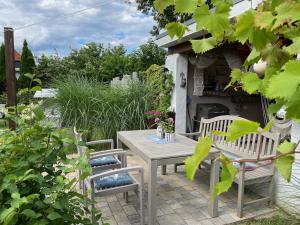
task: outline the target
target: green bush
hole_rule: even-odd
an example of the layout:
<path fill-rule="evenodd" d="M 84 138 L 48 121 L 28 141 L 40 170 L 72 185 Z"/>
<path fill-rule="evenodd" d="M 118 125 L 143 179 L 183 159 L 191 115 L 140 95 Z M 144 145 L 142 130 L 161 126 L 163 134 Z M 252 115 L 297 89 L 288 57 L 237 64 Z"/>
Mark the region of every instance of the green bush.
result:
<path fill-rule="evenodd" d="M 16 121 L 17 127 L 16 131 L 8 130 L 0 130 L 0 224 L 8 225 L 19 224 L 25 225 L 68 224 L 92 224 L 90 221 L 90 213 L 87 207 L 90 203 L 88 199 L 76 192 L 75 187 L 78 181 L 76 177 L 72 179 L 72 175 L 79 167 L 83 169 L 84 173 L 83 177 L 90 173 L 90 168 L 85 158 L 68 159 L 66 153 L 72 145 L 70 141 L 62 138 L 57 130 L 50 124 L 44 122 L 44 115 L 43 111 L 39 105 L 30 104 L 29 106 L 18 106 L 19 115 L 15 117 L 6 116 Z M 66 144 L 69 143 L 68 148 Z"/>
<path fill-rule="evenodd" d="M 54 104 L 60 109 L 63 125 L 67 127 L 71 127 L 75 125 L 80 129 L 89 130 L 90 132 L 89 138 L 93 135 L 99 138 L 115 138 L 117 131 L 123 130 L 144 129 L 145 127 L 144 114 L 151 106 L 151 102 L 149 100 L 148 92 L 144 84 L 140 82 L 133 82 L 125 88 L 119 87 L 112 87 L 102 84 L 96 80 L 72 76 L 61 82 L 60 82 L 55 85 L 58 90 L 57 98 L 54 100 Z"/>

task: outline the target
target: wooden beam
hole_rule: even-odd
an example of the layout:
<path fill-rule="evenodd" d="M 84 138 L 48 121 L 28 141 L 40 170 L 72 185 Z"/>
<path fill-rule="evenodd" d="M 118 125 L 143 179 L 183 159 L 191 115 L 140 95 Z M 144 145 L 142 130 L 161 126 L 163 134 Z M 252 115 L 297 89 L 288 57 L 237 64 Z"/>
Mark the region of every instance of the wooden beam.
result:
<path fill-rule="evenodd" d="M 7 93 L 8 101 L 7 105 L 9 108 L 9 112 L 14 113 L 16 113 L 17 98 L 16 95 L 16 83 L 15 70 L 14 49 L 14 33 L 13 29 L 9 27 L 5 27 L 4 30 L 5 53 L 6 76 L 7 88 Z M 13 121 L 9 121 L 9 128 L 15 131 L 16 127 L 16 123 Z"/>

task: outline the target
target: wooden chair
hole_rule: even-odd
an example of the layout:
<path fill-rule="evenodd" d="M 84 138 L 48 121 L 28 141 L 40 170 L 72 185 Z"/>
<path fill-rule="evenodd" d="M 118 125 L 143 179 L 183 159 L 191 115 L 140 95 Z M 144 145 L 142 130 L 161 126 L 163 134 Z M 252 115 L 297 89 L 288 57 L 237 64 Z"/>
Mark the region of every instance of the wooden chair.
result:
<path fill-rule="evenodd" d="M 201 120 L 199 132 L 197 132 L 181 135 L 190 136 L 199 136 L 201 137 L 208 136 L 212 137 L 214 143 L 214 147 L 222 151 L 222 153 L 226 155 L 233 160 L 248 160 L 253 161 L 253 163 L 246 162 L 236 163 L 234 164 L 239 170 L 238 174 L 235 178 L 234 182 L 238 184 L 238 194 L 237 213 L 238 217 L 243 217 L 243 206 L 264 201 L 273 202 L 274 182 L 274 177 L 275 171 L 274 162 L 270 162 L 270 165 L 266 166 L 262 166 L 261 162 L 256 162 L 258 158 L 261 159 L 276 156 L 277 147 L 279 143 L 279 133 L 263 132 L 259 134 L 249 134 L 245 135 L 233 142 L 227 142 L 225 137 L 214 135 L 212 131 L 221 131 L 226 132 L 230 124 L 235 120 L 247 120 L 236 116 L 227 115 L 225 116 L 221 116 L 210 119 L 206 119 L 202 118 Z M 264 183 L 269 182 L 269 193 L 267 197 L 245 203 L 244 198 L 244 190 L 245 186 L 255 184 Z M 201 165 L 209 166 L 209 162 L 205 162 Z"/>
<path fill-rule="evenodd" d="M 140 209 L 140 215 L 141 225 L 145 225 L 144 218 L 143 194 L 144 190 L 144 176 L 143 167 L 138 166 L 132 167 L 125 167 L 127 163 L 127 151 L 118 151 L 114 153 L 107 153 L 107 155 L 117 154 L 121 160 L 122 168 L 111 170 L 99 172 L 99 171 L 95 172 L 90 176 L 84 180 L 83 186 L 83 190 L 84 194 L 90 193 L 90 195 L 92 202 L 92 221 L 94 221 L 95 198 L 110 195 L 114 195 L 118 193 L 124 193 L 125 199 L 127 203 L 127 199 L 126 199 L 128 191 L 133 191 L 138 192 L 139 197 Z M 78 146 L 82 155 L 89 149 L 85 146 Z M 139 180 L 135 179 L 135 177 L 130 174 L 132 172 L 139 172 Z M 99 156 L 94 155 L 88 158 L 91 159 L 95 159 Z M 87 190 L 91 190 L 88 193 Z"/>
<path fill-rule="evenodd" d="M 114 144 L 113 139 L 99 140 L 87 142 L 83 143 L 82 134 L 77 131 L 76 127 L 74 127 L 73 131 L 77 147 L 78 156 L 82 154 L 82 150 L 81 146 L 85 146 L 89 147 L 101 144 L 105 144 L 109 143 L 111 147 L 111 149 L 107 150 L 103 150 L 89 153 L 90 159 L 89 157 L 89 162 L 91 166 L 94 173 L 99 171 L 103 171 L 113 169 L 122 168 L 121 161 L 118 156 L 119 151 L 122 151 L 122 149 L 114 149 Z M 83 188 L 83 184 L 81 180 L 79 184 L 81 190 Z M 81 175 L 81 171 L 79 171 L 79 178 Z M 128 159 L 124 159 L 126 163 L 126 161 Z"/>

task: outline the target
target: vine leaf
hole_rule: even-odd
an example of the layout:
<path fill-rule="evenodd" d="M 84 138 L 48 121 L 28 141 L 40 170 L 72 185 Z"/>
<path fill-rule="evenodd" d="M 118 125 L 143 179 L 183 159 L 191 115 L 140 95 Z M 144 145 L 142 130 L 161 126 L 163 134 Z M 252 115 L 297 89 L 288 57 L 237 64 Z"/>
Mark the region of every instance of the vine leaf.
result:
<path fill-rule="evenodd" d="M 279 5 L 275 9 L 277 13 L 276 18 L 276 20 L 272 28 L 272 30 L 273 30 L 284 24 L 286 21 L 292 22 L 296 21 L 300 19 L 300 12 L 299 14 L 300 8 L 300 4 L 293 2 L 291 2 L 287 1 Z"/>
<path fill-rule="evenodd" d="M 274 122 L 274 120 L 270 120 L 266 125 L 262 131 L 263 132 L 269 132 Z"/>
<path fill-rule="evenodd" d="M 244 73 L 242 77 L 241 76 L 241 81 L 243 84 L 243 88 L 247 93 L 252 94 L 256 92 L 261 89 L 262 84 L 262 80 L 260 79 L 256 73 L 248 72 L 250 73 Z"/>
<path fill-rule="evenodd" d="M 193 180 L 196 172 L 200 164 L 208 155 L 210 150 L 213 143 L 211 138 L 209 137 L 204 137 L 200 139 L 199 140 L 195 148 L 195 152 L 194 152 L 193 156 L 188 157 L 185 161 L 186 167 L 186 176 L 189 180 Z"/>
<path fill-rule="evenodd" d="M 288 182 L 290 182 L 291 178 L 292 168 L 295 158 L 294 153 L 292 153 L 295 147 L 295 144 L 287 141 L 284 141 L 283 143 L 279 145 L 278 150 L 281 154 L 286 154 L 290 153 L 292 154 L 281 156 L 275 160 L 275 164 L 278 171 L 283 178 Z"/>
<path fill-rule="evenodd" d="M 202 5 L 195 10 L 194 15 L 193 15 L 196 22 L 196 27 L 198 31 L 204 29 L 206 29 L 216 38 L 222 37 L 224 34 L 224 32 L 230 28 L 229 16 L 230 10 L 230 4 L 227 3 L 223 1 L 218 1 L 214 3 L 215 7 L 215 12 L 211 13 L 209 9 L 208 5 Z"/>
<path fill-rule="evenodd" d="M 170 37 L 173 38 L 176 36 L 180 39 L 181 38 L 182 38 L 184 34 L 188 29 L 184 24 L 177 22 L 170 22 L 172 23 L 168 23 L 166 26 L 167 31 Z"/>
<path fill-rule="evenodd" d="M 184 0 L 175 0 L 176 4 L 175 3 L 175 8 L 176 12 L 185 13 L 192 13 L 196 10 L 197 6 L 198 0 L 188 0 L 190 1 Z"/>
<path fill-rule="evenodd" d="M 289 54 L 294 55 L 298 54 L 300 51 L 300 37 L 295 37 L 297 38 L 292 39 L 293 43 L 287 47 L 282 48 L 287 51 Z"/>
<path fill-rule="evenodd" d="M 286 116 L 289 118 L 291 118 L 299 120 L 300 118 L 299 110 L 300 108 L 300 100 L 299 102 L 300 96 L 300 90 L 298 90 L 289 100 L 287 103 L 287 112 Z"/>
<path fill-rule="evenodd" d="M 268 33 L 265 29 L 261 29 L 255 26 L 255 14 L 254 10 L 248 10 L 248 11 L 237 17 L 236 30 L 235 35 L 237 40 L 244 44 L 248 41 L 252 44 L 253 44 L 256 49 L 259 50 L 263 49 L 272 39 L 273 35 L 270 34 L 272 33 Z"/>
<path fill-rule="evenodd" d="M 228 126 L 228 130 L 226 134 L 224 135 L 227 137 L 227 141 L 230 142 L 234 141 L 238 139 L 244 135 L 252 133 L 257 133 L 258 131 L 259 125 L 260 127 L 259 123 L 253 121 L 243 120 L 235 120 Z"/>
<path fill-rule="evenodd" d="M 231 79 L 230 83 L 225 87 L 225 90 L 231 86 L 233 84 L 241 79 L 243 73 L 242 72 L 240 69 L 234 69 L 232 70 L 230 75 Z"/>
<path fill-rule="evenodd" d="M 247 58 L 244 63 L 244 66 L 249 66 L 253 64 L 258 61 L 260 57 L 260 54 L 254 47 L 251 52 Z"/>
<path fill-rule="evenodd" d="M 255 20 L 255 25 L 260 28 L 262 29 L 267 28 L 265 29 L 270 29 L 272 26 L 275 19 L 275 18 L 272 13 L 273 12 L 267 11 L 263 12 L 260 12 L 256 13 Z"/>
<path fill-rule="evenodd" d="M 154 6 L 156 10 L 160 13 L 163 13 L 165 9 L 169 6 L 174 4 L 174 0 L 155 0 Z"/>
<path fill-rule="evenodd" d="M 227 192 L 232 185 L 233 182 L 238 171 L 229 158 L 228 159 L 225 155 L 221 154 L 220 159 L 220 161 L 222 165 L 221 178 L 221 180 L 218 184 L 217 182 L 214 192 L 214 197 L 218 196 L 219 195 L 224 192 Z"/>
<path fill-rule="evenodd" d="M 267 97 L 272 98 L 280 98 L 288 100 L 296 91 L 300 83 L 300 76 L 298 71 L 300 71 L 300 62 L 295 60 L 290 60 L 290 61 L 286 63 L 284 67 L 284 71 L 276 75 L 271 78 L 270 79 L 269 85 L 266 91 Z"/>
<path fill-rule="evenodd" d="M 212 37 L 208 38 L 199 40 L 191 40 L 192 46 L 193 49 L 195 53 L 204 53 L 212 49 L 217 45 L 217 41 Z"/>

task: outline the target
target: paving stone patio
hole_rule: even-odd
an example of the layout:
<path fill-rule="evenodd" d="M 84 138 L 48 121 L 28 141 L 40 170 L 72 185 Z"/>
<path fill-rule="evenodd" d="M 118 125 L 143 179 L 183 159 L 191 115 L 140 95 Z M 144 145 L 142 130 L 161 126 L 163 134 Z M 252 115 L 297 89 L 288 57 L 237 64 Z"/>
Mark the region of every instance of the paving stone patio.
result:
<path fill-rule="evenodd" d="M 205 171 L 198 172 L 196 176 L 195 181 L 191 182 L 185 178 L 184 170 L 184 166 L 178 167 L 178 173 L 174 173 L 173 166 L 168 166 L 167 171 L 167 175 L 161 175 L 161 171 L 158 167 L 158 200 L 157 225 L 214 225 L 231 224 L 242 220 L 235 214 L 236 207 L 237 189 L 235 185 L 229 192 L 219 197 L 219 217 L 215 218 L 211 218 L 207 212 L 207 206 L 209 199 L 209 174 Z M 102 212 L 103 216 L 103 220 L 111 225 L 136 225 L 140 224 L 138 198 L 136 194 L 133 192 L 129 194 L 129 203 L 125 202 L 122 194 L 101 198 L 97 198 L 97 206 Z M 250 206 L 245 208 L 245 215 L 243 220 L 264 215 L 270 214 L 277 210 L 276 208 L 261 204 Z M 129 151 L 128 160 L 128 165 L 140 165 L 145 167 L 145 194 L 144 201 L 145 205 L 146 223 L 147 221 L 147 167 L 143 160 Z M 255 199 L 257 196 L 247 189 L 246 201 Z"/>

